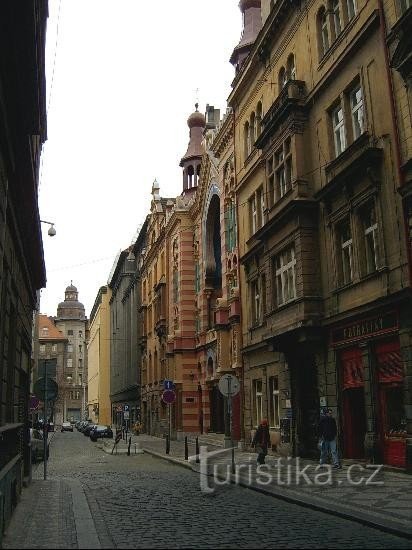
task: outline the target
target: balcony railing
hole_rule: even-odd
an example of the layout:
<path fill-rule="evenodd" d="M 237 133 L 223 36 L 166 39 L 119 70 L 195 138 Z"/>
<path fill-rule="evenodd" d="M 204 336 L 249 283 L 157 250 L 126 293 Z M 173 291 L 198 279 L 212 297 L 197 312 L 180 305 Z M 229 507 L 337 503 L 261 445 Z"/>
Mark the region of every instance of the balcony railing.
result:
<path fill-rule="evenodd" d="M 255 147 L 262 149 L 276 130 L 279 124 L 292 113 L 301 111 L 303 112 L 306 95 L 305 81 L 295 80 L 289 80 L 285 85 L 262 120 L 262 131 L 255 143 Z"/>

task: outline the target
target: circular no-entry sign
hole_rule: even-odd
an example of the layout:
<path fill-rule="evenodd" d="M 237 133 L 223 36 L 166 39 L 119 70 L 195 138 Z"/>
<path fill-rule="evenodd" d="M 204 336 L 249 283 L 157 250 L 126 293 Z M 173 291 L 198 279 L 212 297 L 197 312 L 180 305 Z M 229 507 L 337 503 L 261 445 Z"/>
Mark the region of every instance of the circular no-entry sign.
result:
<path fill-rule="evenodd" d="M 167 404 L 171 404 L 175 401 L 176 397 L 176 393 L 172 390 L 165 390 L 162 394 L 162 398 L 163 402 Z"/>

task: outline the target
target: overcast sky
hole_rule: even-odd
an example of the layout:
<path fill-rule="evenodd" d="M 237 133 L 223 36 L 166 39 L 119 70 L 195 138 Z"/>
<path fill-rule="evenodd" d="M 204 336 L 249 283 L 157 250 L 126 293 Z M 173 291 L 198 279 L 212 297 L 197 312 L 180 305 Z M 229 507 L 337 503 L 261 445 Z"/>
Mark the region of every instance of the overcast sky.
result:
<path fill-rule="evenodd" d="M 241 35 L 241 15 L 237 0 L 80 0 L 50 0 L 46 50 L 46 63 L 48 119 L 48 139 L 44 146 L 40 174 L 39 202 L 41 219 L 55 223 L 57 236 L 47 237 L 48 225 L 42 224 L 48 286 L 41 292 L 40 312 L 56 316 L 58 303 L 64 300 L 64 290 L 72 280 L 89 317 L 99 288 L 106 283 L 117 253 L 129 245 L 150 208 L 151 186 L 154 179 L 159 180 L 161 196 L 175 196 L 182 192 L 182 175 L 179 163 L 187 148 L 189 135 L 187 120 L 198 97 L 201 113 L 207 102 L 224 112 L 234 74 L 229 58 Z"/>

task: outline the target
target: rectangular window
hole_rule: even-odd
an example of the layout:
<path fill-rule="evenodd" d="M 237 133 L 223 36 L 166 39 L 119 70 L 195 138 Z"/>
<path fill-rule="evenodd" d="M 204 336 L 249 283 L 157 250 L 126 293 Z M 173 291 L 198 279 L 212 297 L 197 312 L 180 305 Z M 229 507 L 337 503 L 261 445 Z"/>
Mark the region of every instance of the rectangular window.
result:
<path fill-rule="evenodd" d="M 332 118 L 333 132 L 335 148 L 335 153 L 338 157 L 346 148 L 346 140 L 344 119 L 343 110 L 340 104 L 332 112 Z"/>
<path fill-rule="evenodd" d="M 52 344 L 52 352 L 55 353 L 57 352 L 57 344 Z"/>
<path fill-rule="evenodd" d="M 67 358 L 67 368 L 70 369 L 71 369 L 73 365 L 72 362 L 73 361 L 70 357 L 68 360 Z"/>
<path fill-rule="evenodd" d="M 328 51 L 329 47 L 329 38 L 328 34 L 327 17 L 326 12 L 324 11 L 321 17 L 321 30 L 322 42 L 323 54 L 324 54 Z"/>
<path fill-rule="evenodd" d="M 253 380 L 253 400 L 254 404 L 253 408 L 254 424 L 258 426 L 263 417 L 263 406 L 262 383 L 262 379 Z"/>
<path fill-rule="evenodd" d="M 335 38 L 337 38 L 341 32 L 341 28 L 340 9 L 339 0 L 333 0 L 332 5 L 332 16 L 334 28 Z"/>
<path fill-rule="evenodd" d="M 45 344 L 41 344 L 39 349 L 40 353 L 41 354 L 45 354 L 46 350 L 46 346 Z"/>
<path fill-rule="evenodd" d="M 68 353 L 72 353 L 73 352 L 73 348 L 72 344 L 69 343 L 67 349 Z"/>
<path fill-rule="evenodd" d="M 258 224 L 257 215 L 257 210 L 256 197 L 257 196 L 253 195 L 249 202 L 251 231 L 251 235 L 255 234 L 257 230 L 258 227 L 257 222 Z"/>
<path fill-rule="evenodd" d="M 353 278 L 353 264 L 352 241 L 350 222 L 348 218 L 338 226 L 338 244 L 340 251 L 340 283 L 344 285 L 350 283 Z"/>
<path fill-rule="evenodd" d="M 83 333 L 80 329 L 79 333 L 79 337 L 82 338 L 83 334 Z"/>
<path fill-rule="evenodd" d="M 260 323 L 261 319 L 261 300 L 259 288 L 259 283 L 257 278 L 256 280 L 252 281 L 251 284 L 252 315 L 252 319 L 253 325 Z"/>
<path fill-rule="evenodd" d="M 282 198 L 291 189 L 292 175 L 292 166 L 291 141 L 289 137 L 267 162 L 268 180 L 268 186 L 270 197 L 270 201 L 272 205 Z"/>
<path fill-rule="evenodd" d="M 286 249 L 275 258 L 275 287 L 276 289 L 277 307 L 296 298 L 296 263 L 294 245 Z"/>
<path fill-rule="evenodd" d="M 347 0 L 347 7 L 348 19 L 349 21 L 355 16 L 357 12 L 356 7 L 356 1 L 354 0 Z"/>
<path fill-rule="evenodd" d="M 70 335 L 68 336 L 73 335 L 73 330 L 68 330 L 68 335 Z"/>
<path fill-rule="evenodd" d="M 361 212 L 361 216 L 363 225 L 365 256 L 366 275 L 376 271 L 379 265 L 378 248 L 378 227 L 376 217 L 375 208 L 373 204 L 368 204 Z"/>
<path fill-rule="evenodd" d="M 279 391 L 278 376 L 274 376 L 269 378 L 269 411 L 270 417 L 269 419 L 270 427 L 279 428 L 280 424 L 280 404 Z"/>
<path fill-rule="evenodd" d="M 364 110 L 362 90 L 359 84 L 349 94 L 351 113 L 352 120 L 353 136 L 354 140 L 358 138 L 365 130 L 364 117 Z"/>

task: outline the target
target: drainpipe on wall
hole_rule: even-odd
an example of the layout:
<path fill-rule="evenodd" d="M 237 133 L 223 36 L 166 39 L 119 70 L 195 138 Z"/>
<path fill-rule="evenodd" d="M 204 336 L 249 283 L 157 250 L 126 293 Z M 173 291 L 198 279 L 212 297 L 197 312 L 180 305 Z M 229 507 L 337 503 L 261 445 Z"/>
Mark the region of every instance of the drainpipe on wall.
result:
<path fill-rule="evenodd" d="M 398 191 L 405 185 L 405 179 L 402 170 L 402 160 L 401 155 L 399 129 L 395 104 L 392 73 L 390 66 L 388 49 L 387 44 L 387 36 L 386 25 L 383 6 L 383 0 L 378 0 L 379 10 L 381 35 L 388 81 L 392 120 L 395 136 L 395 148 L 399 182 Z M 409 286 L 412 286 L 412 257 L 411 242 L 409 232 L 407 212 L 407 206 L 404 197 L 402 197 L 404 227 L 406 242 L 409 273 Z M 412 445 L 411 420 L 406 413 L 407 428 L 406 447 L 406 471 L 412 474 Z M 407 400 L 410 397 L 411 388 L 406 389 Z M 408 373 L 405 371 L 406 379 L 404 384 L 407 384 Z M 410 402 L 405 404 L 408 411 Z"/>
<path fill-rule="evenodd" d="M 385 18 L 383 4 L 383 0 L 378 0 L 380 24 L 380 29 L 385 62 L 386 71 L 388 84 L 392 123 L 395 137 L 395 152 L 398 176 L 398 189 L 403 187 L 405 183 L 404 173 L 402 171 L 402 163 L 398 119 L 396 111 L 394 89 L 392 73 L 389 60 L 389 56 L 387 44 L 387 34 Z M 404 199 L 402 198 L 404 228 L 406 240 L 408 264 L 409 270 L 409 285 L 412 286 L 412 255 L 407 216 L 407 211 Z"/>

